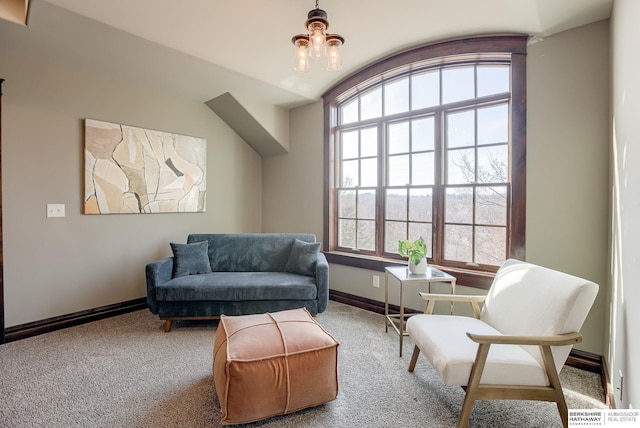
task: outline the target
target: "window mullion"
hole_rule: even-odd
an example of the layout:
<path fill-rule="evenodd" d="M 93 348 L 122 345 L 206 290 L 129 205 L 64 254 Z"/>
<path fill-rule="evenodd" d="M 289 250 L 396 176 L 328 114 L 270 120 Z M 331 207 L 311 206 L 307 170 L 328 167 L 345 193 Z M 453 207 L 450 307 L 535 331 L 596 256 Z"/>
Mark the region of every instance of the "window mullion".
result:
<path fill-rule="evenodd" d="M 479 169 L 478 138 L 478 108 L 474 108 L 474 139 L 473 143 L 474 153 L 474 183 L 472 183 L 472 212 L 471 235 L 471 247 L 472 251 L 471 256 L 471 262 L 475 264 L 477 260 L 476 257 L 477 253 L 476 240 L 477 217 L 476 206 L 477 189 Z M 474 74 L 476 97 L 477 95 L 478 88 L 477 75 L 477 67 L 476 65 Z"/>
<path fill-rule="evenodd" d="M 472 188 L 472 217 L 471 232 L 472 250 L 471 259 L 474 264 L 477 262 L 476 256 L 477 254 L 476 239 L 477 217 L 476 206 L 477 199 L 476 201 L 477 195 L 477 185 L 473 183 Z M 477 168 L 477 162 L 476 164 L 476 170 Z"/>
<path fill-rule="evenodd" d="M 435 167 L 435 179 L 433 191 L 433 209 L 432 250 L 432 258 L 435 263 L 442 263 L 444 252 L 443 248 L 444 242 L 444 190 L 445 158 L 445 152 L 444 117 L 443 110 L 439 109 L 435 115 L 435 140 L 434 149 L 435 153 L 434 157 Z"/>
<path fill-rule="evenodd" d="M 378 146 L 378 175 L 376 195 L 376 256 L 383 257 L 386 235 L 385 201 L 386 197 L 386 156 L 385 143 L 386 139 L 384 122 L 379 121 L 377 125 L 378 135 L 377 148 Z"/>

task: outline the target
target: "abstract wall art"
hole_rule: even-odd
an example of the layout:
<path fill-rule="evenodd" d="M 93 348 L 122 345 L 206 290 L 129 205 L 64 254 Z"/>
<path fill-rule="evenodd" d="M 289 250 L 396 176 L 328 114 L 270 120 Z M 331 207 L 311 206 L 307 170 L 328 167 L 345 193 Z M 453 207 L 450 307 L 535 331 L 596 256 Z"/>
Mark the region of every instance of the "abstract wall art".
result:
<path fill-rule="evenodd" d="M 140 128 L 90 119 L 85 119 L 85 181 L 84 214 L 166 213 L 206 212 L 206 152 L 207 144 L 205 139 Z"/>

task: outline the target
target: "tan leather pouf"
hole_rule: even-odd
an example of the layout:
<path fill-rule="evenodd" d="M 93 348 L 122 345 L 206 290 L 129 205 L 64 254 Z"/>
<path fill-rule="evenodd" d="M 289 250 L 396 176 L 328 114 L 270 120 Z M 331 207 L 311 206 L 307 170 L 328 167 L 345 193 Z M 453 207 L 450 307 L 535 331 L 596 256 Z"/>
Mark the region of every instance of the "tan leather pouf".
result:
<path fill-rule="evenodd" d="M 305 308 L 264 314 L 237 316 L 222 316 L 217 330 L 214 348 L 213 372 L 215 385 L 221 408 L 223 424 L 235 424 L 252 422 L 273 416 L 285 414 L 321 404 L 336 399 L 338 390 L 337 367 L 337 352 L 338 342 L 313 319 Z"/>

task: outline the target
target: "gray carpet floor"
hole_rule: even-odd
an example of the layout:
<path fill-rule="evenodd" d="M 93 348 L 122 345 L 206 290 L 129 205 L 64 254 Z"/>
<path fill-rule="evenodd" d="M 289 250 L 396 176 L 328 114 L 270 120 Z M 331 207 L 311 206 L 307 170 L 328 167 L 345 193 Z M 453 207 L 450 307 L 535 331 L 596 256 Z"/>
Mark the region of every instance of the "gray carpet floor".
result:
<path fill-rule="evenodd" d="M 216 322 L 176 322 L 171 333 L 163 333 L 163 323 L 147 311 L 143 310 L 10 343 L 0 346 L 0 427 L 219 427 L 221 415 L 211 371 Z M 402 358 L 398 357 L 398 336 L 392 331 L 384 333 L 384 316 L 330 301 L 329 309 L 316 318 L 339 342 L 339 394 L 335 401 L 289 415 L 272 418 L 242 427 L 443 427 L 455 426 L 464 395 L 461 387 L 445 386 L 422 355 L 413 374 L 407 371 L 413 344 L 406 339 Z M 549 427 L 562 426 L 554 403 L 526 401 L 476 402 L 470 424 L 474 427 Z M 598 375 L 565 366 L 560 375 L 569 409 L 604 408 L 604 394 Z"/>

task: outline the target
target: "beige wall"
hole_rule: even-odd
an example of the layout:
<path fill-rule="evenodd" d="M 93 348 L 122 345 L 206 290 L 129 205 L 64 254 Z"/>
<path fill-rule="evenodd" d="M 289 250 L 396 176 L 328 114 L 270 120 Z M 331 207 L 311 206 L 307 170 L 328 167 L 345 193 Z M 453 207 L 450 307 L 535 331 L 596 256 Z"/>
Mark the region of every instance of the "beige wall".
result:
<path fill-rule="evenodd" d="M 603 334 L 607 270 L 608 138 L 608 20 L 549 37 L 530 46 L 528 58 L 528 77 L 527 259 L 591 279 L 601 285 L 601 292 L 583 330 L 586 339 L 578 348 L 603 355 Z M 320 166 L 322 157 L 322 103 L 317 103 L 291 111 L 290 155 L 264 159 L 263 224 L 265 232 L 307 230 L 322 236 L 323 171 Z M 384 277 L 382 273 L 331 264 L 330 271 L 330 288 L 384 302 Z M 423 309 L 422 303 L 416 297 L 406 299 L 410 308 Z M 372 275 L 381 275 L 381 288 L 372 287 Z M 460 287 L 460 293 L 477 292 L 472 288 Z"/>
<path fill-rule="evenodd" d="M 640 339 L 635 329 L 640 326 L 640 312 L 637 306 L 640 302 L 640 289 L 638 285 L 640 277 L 640 195 L 638 191 L 640 180 L 640 170 L 635 163 L 640 156 L 640 131 L 638 126 L 640 107 L 640 55 L 640 37 L 637 30 L 638 18 L 640 14 L 640 3 L 636 0 L 615 0 L 612 15 L 612 108 L 611 203 L 611 227 L 610 306 L 608 337 L 608 348 L 605 355 L 608 362 L 615 403 L 618 408 L 638 408 L 640 404 L 640 370 L 637 365 L 640 352 Z M 620 371 L 625 379 L 621 383 Z"/>
<path fill-rule="evenodd" d="M 14 52 L 2 51 L 0 55 L 0 70 L 5 81 L 3 88 L 3 141 L 2 154 L 5 322 L 7 327 L 146 296 L 144 269 L 146 263 L 171 254 L 169 242 L 185 242 L 187 233 L 226 231 L 260 232 L 262 228 L 262 159 L 203 103 L 188 101 L 107 78 L 28 58 Z M 83 118 L 91 118 L 206 138 L 208 143 L 207 180 L 207 213 L 131 215 L 82 215 L 84 189 Z M 66 218 L 45 218 L 46 203 L 62 203 L 66 205 Z"/>
<path fill-rule="evenodd" d="M 605 20 L 552 36 L 528 47 L 527 180 L 527 232 L 526 254 L 527 260 L 592 280 L 600 285 L 600 292 L 582 330 L 584 342 L 576 347 L 602 355 L 604 352 L 604 333 L 607 287 L 608 228 L 609 102 L 609 21 Z"/>
<path fill-rule="evenodd" d="M 317 102 L 290 111 L 290 150 L 287 155 L 267 157 L 263 159 L 263 232 L 301 232 L 314 233 L 320 241 L 323 235 L 323 118 L 322 102 Z"/>
<path fill-rule="evenodd" d="M 184 100 L 100 76 L 30 59 L 11 52 L 1 52 L 0 65 L 5 81 L 3 104 L 3 205 L 6 326 L 11 326 L 145 296 L 143 266 L 150 261 L 170 254 L 168 241 L 184 242 L 187 232 L 219 231 L 310 232 L 323 237 L 322 103 L 318 102 L 290 111 L 290 154 L 262 159 L 203 104 Z M 528 142 L 527 259 L 597 281 L 602 290 L 583 330 L 585 341 L 579 348 L 604 354 L 603 332 L 607 275 L 608 133 L 608 20 L 549 37 L 530 46 L 528 65 Z M 182 214 L 87 216 L 81 214 L 83 187 L 82 119 L 86 117 L 203 137 L 208 140 L 207 214 Z M 382 273 L 331 265 L 331 288 L 380 301 L 384 301 L 384 278 Z M 67 217 L 60 219 L 45 218 L 46 203 L 66 203 Z M 381 275 L 381 288 L 371 287 L 372 275 Z M 408 298 L 409 307 L 421 309 L 421 301 Z M 476 291 L 463 287 L 461 293 Z"/>

